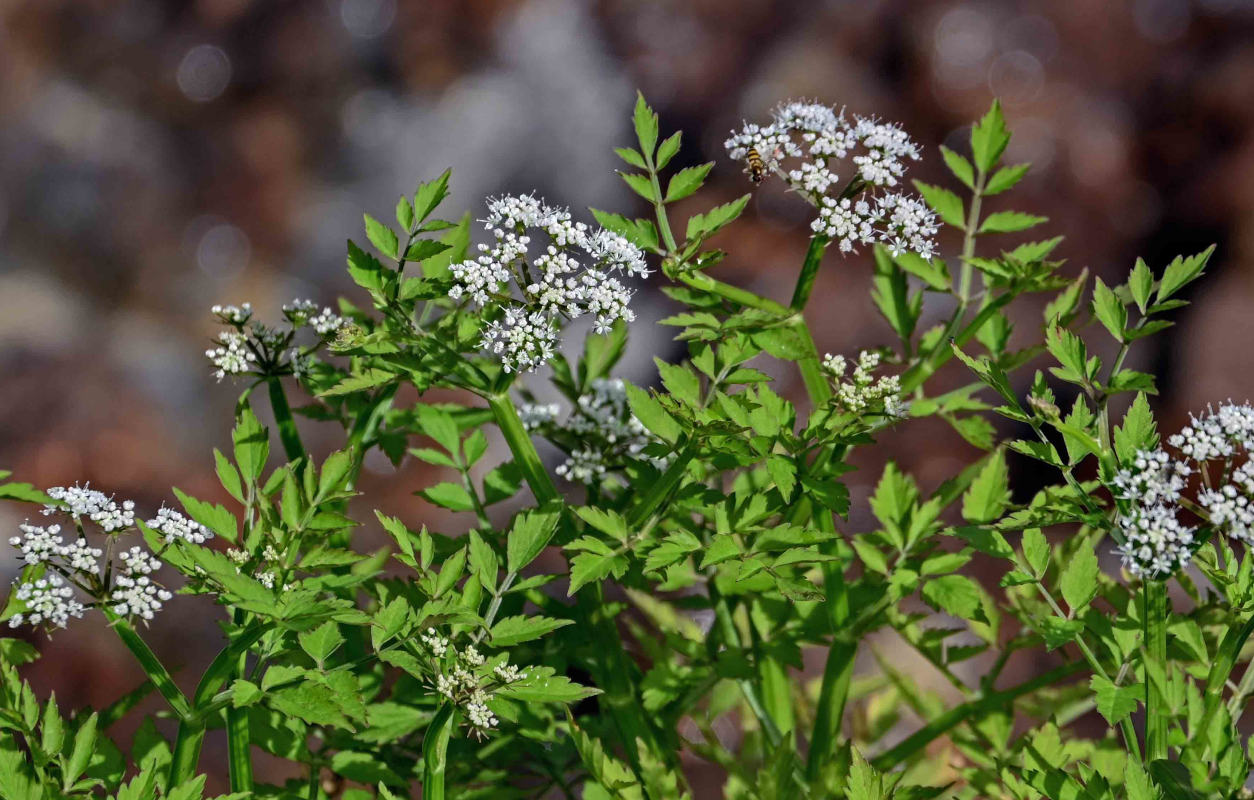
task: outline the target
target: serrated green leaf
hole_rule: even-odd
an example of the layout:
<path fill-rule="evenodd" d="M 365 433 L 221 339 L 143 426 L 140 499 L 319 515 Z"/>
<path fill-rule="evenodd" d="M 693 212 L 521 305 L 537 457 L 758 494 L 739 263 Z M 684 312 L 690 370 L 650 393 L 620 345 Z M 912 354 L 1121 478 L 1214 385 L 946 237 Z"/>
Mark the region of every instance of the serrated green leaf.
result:
<path fill-rule="evenodd" d="M 1143 259 L 1138 257 L 1134 267 L 1129 275 L 1128 285 L 1130 293 L 1137 305 L 1140 312 L 1145 315 L 1153 287 L 1154 281 L 1153 274 Z"/>
<path fill-rule="evenodd" d="M 965 214 L 962 200 L 954 193 L 941 187 L 914 180 L 914 185 L 927 203 L 940 217 L 943 221 L 952 226 L 962 228 L 965 224 Z"/>
<path fill-rule="evenodd" d="M 714 165 L 712 161 L 701 165 L 686 168 L 673 175 L 669 181 L 667 187 L 665 202 L 670 203 L 688 197 L 702 186 L 710 170 Z"/>
<path fill-rule="evenodd" d="M 1006 127 L 999 100 L 994 100 L 990 109 L 972 129 L 970 139 L 975 164 L 981 171 L 988 173 L 995 167 L 1010 139 L 1010 135 Z"/>
<path fill-rule="evenodd" d="M 990 177 L 985 187 L 983 194 L 987 196 L 997 195 L 1014 187 L 1022 178 L 1030 168 L 1030 164 L 1025 163 L 1001 168 Z"/>
<path fill-rule="evenodd" d="M 540 638 L 557 629 L 573 624 L 575 620 L 565 619 L 556 619 L 540 616 L 511 616 L 500 620 L 493 625 L 490 636 L 493 645 L 497 647 L 509 647 Z"/>
<path fill-rule="evenodd" d="M 978 232 L 982 234 L 997 233 L 1011 233 L 1026 230 L 1047 221 L 1047 217 L 1034 215 L 1013 211 L 1002 211 L 991 214 L 985 218 Z"/>
<path fill-rule="evenodd" d="M 554 535 L 560 516 L 554 512 L 529 511 L 518 515 L 514 521 L 507 538 L 507 568 L 509 572 L 518 573 L 542 552 Z"/>
<path fill-rule="evenodd" d="M 963 518 L 974 524 L 984 524 L 993 522 L 999 518 L 1010 502 L 1009 476 L 1004 455 L 1000 450 L 987 460 L 984 466 L 964 496 L 962 510 Z"/>
<path fill-rule="evenodd" d="M 337 624 L 332 621 L 327 621 L 317 628 L 311 631 L 299 634 L 298 639 L 301 647 L 321 668 L 328 657 L 334 653 L 344 641 Z"/>
<path fill-rule="evenodd" d="M 1094 283 L 1093 302 L 1093 313 L 1102 324 L 1117 341 L 1123 342 L 1125 338 L 1124 332 L 1127 326 L 1127 310 L 1115 291 L 1108 287 L 1100 278 L 1096 278 Z"/>
<path fill-rule="evenodd" d="M 974 190 L 974 171 L 970 162 L 964 157 L 946 147 L 940 146 L 940 151 L 945 162 L 952 174 L 956 177 L 968 188 Z"/>
<path fill-rule="evenodd" d="M 387 226 L 368 214 L 364 214 L 364 219 L 367 237 L 370 241 L 381 254 L 395 260 L 399 257 L 399 242 L 396 233 Z"/>
<path fill-rule="evenodd" d="M 1063 596 L 1074 615 L 1080 615 L 1096 595 L 1098 590 L 1098 577 L 1100 573 L 1097 556 L 1092 548 L 1081 546 L 1067 561 L 1059 580 L 1059 585 Z"/>

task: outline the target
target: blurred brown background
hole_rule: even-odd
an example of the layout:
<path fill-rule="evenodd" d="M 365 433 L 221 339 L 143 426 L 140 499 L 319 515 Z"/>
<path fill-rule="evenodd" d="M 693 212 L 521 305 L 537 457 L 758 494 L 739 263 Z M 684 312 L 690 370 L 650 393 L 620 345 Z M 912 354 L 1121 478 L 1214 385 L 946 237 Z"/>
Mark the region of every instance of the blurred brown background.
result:
<path fill-rule="evenodd" d="M 1216 241 L 1220 250 L 1173 335 L 1141 348 L 1133 361 L 1160 377 L 1159 409 L 1169 427 L 1208 401 L 1254 395 L 1254 123 L 1254 2 L 1247 0 L 988 2 L 533 0 L 366 0 L 143 2 L 7 0 L 0 7 L 0 465 L 41 486 L 87 480 L 155 509 L 173 484 L 207 497 L 215 494 L 208 448 L 225 444 L 237 385 L 215 383 L 201 354 L 215 331 L 207 307 L 250 300 L 263 318 L 276 319 L 280 303 L 299 295 L 325 302 L 353 289 L 343 272 L 344 240 L 359 233 L 362 210 L 386 219 L 398 195 L 452 165 L 454 194 L 447 213 L 480 212 L 486 194 L 536 189 L 553 202 L 643 212 L 617 177 L 611 147 L 629 143 L 632 94 L 639 87 L 661 114 L 664 131 L 684 129 L 683 163 L 720 162 L 694 209 L 743 193 L 749 185 L 720 146 L 729 129 L 790 97 L 807 97 L 900 121 L 927 149 L 911 177 L 946 182 L 935 145 L 964 148 L 965 127 L 999 95 L 1014 136 L 1007 158 L 1037 164 L 1013 199 L 1015 208 L 1049 216 L 1072 275 L 1085 266 L 1116 283 L 1140 254 L 1154 267 Z M 804 250 L 809 209 L 775 187 L 759 191 L 747 219 L 718 242 L 732 253 L 719 276 L 786 298 Z M 63 704 L 106 703 L 139 681 L 127 655 L 99 626 L 84 621 L 53 638 L 51 659 L 29 674 L 43 690 L 56 688 Z M 831 256 L 810 305 L 820 349 L 841 353 L 889 341 L 869 302 L 865 256 L 842 261 Z M 181 597 L 152 627 L 158 650 L 197 666 L 217 644 L 208 607 Z M 944 437 L 886 436 L 888 449 L 930 484 L 950 474 L 967 454 Z M 414 467 L 377 465 L 370 503 L 415 520 L 434 516 L 411 492 L 422 484 Z M 651 379 L 650 355 L 675 353 L 669 331 L 639 324 L 628 375 Z M 639 299 L 645 322 L 667 313 L 655 287 Z M 868 471 L 850 476 L 858 500 L 877 473 Z M 0 507 L 0 528 L 16 526 L 21 509 Z M 6 579 L 17 567 L 7 551 L 0 561 Z"/>

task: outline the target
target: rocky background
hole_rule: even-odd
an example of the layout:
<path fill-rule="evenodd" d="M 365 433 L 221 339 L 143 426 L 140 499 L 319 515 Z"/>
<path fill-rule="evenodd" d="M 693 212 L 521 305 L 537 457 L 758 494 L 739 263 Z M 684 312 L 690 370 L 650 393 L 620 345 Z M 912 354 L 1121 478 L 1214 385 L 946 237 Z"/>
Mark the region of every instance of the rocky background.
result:
<path fill-rule="evenodd" d="M 633 91 L 641 89 L 660 113 L 664 130 L 684 129 L 683 162 L 719 161 L 700 206 L 734 197 L 749 186 L 720 146 L 729 129 L 790 97 L 812 98 L 902 122 L 927 151 L 912 177 L 947 181 L 935 145 L 963 146 L 967 125 L 999 95 L 1015 135 L 1007 158 L 1037 165 L 1013 196 L 1017 209 L 1049 216 L 1073 275 L 1085 266 L 1111 283 L 1122 280 L 1137 254 L 1159 270 L 1171 257 L 1217 243 L 1220 250 L 1172 334 L 1138 350 L 1135 367 L 1157 373 L 1162 391 L 1155 406 L 1169 429 L 1207 402 L 1254 395 L 1254 4 L 1248 0 L 1076 0 L 1072 2 L 889 2 L 882 0 L 528 0 L 371 0 L 131 2 L 100 0 L 0 1 L 0 465 L 43 487 L 85 480 L 156 510 L 174 484 L 202 497 L 216 495 L 209 448 L 226 444 L 237 385 L 215 382 L 201 354 L 215 331 L 208 306 L 250 300 L 264 319 L 295 295 L 328 302 L 353 288 L 343 271 L 345 238 L 359 235 L 362 210 L 385 218 L 399 195 L 452 165 L 452 210 L 479 212 L 484 195 L 534 189 L 553 202 L 641 213 L 640 202 L 616 177 L 612 147 L 629 143 Z M 719 244 L 732 253 L 719 277 L 786 298 L 804 250 L 809 207 L 769 185 Z M 140 680 L 127 654 L 101 626 L 83 622 L 42 644 L 49 657 L 30 673 L 40 689 L 57 691 L 62 706 L 107 703 Z M 820 349 L 837 353 L 889 342 L 889 332 L 868 301 L 865 256 L 827 260 L 810 309 Z M 190 683 L 217 643 L 211 607 L 178 597 L 149 633 Z M 883 438 L 884 450 L 933 486 L 969 457 L 953 435 L 910 428 Z M 457 525 L 410 493 L 431 480 L 413 463 L 395 471 L 384 461 L 364 485 L 372 506 L 438 527 Z M 669 311 L 656 287 L 637 298 L 642 317 L 625 375 L 650 381 L 652 354 L 677 355 L 667 331 L 647 325 Z M 870 461 L 850 477 L 856 503 L 851 529 L 868 523 L 856 508 L 879 473 Z M 0 529 L 20 523 L 20 508 L 0 507 Z M 311 425 L 305 435 L 325 451 L 335 440 Z M 211 741 L 204 764 L 224 764 L 219 742 Z M 4 552 L 0 580 L 16 572 L 15 560 Z M 1021 485 L 1032 487 L 1031 466 L 1017 463 Z M 717 775 L 702 789 L 717 797 Z"/>

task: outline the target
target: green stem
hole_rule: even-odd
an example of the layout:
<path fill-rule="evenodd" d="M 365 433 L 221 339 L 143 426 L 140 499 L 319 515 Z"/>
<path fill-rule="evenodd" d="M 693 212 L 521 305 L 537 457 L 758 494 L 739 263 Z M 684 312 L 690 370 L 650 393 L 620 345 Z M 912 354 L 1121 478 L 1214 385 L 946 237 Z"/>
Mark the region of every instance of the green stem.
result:
<path fill-rule="evenodd" d="M 783 318 L 790 316 L 794 311 L 771 299 L 762 297 L 754 293 L 713 278 L 701 272 L 693 271 L 682 271 L 675 275 L 677 279 L 692 288 L 711 293 L 733 303 L 773 314 Z"/>
<path fill-rule="evenodd" d="M 432 720 L 425 735 L 423 745 L 424 775 L 422 785 L 422 795 L 425 800 L 446 800 L 445 781 L 447 762 L 447 751 L 456 720 L 455 709 L 450 703 L 441 706 Z"/>
<path fill-rule="evenodd" d="M 979 226 L 982 197 L 985 181 L 985 175 L 983 170 L 977 167 L 977 174 L 970 207 L 964 230 L 964 238 L 961 259 L 960 284 L 959 292 L 961 312 L 957 315 L 961 317 L 966 308 L 970 298 L 970 288 L 973 268 L 969 261 L 974 255 L 976 235 Z"/>
<path fill-rule="evenodd" d="M 266 626 L 256 624 L 245 629 L 220 652 L 211 663 L 202 677 L 193 696 L 194 712 L 180 722 L 170 767 L 168 786 L 174 787 L 192 779 L 195 775 L 207 726 L 208 716 L 220 708 L 213 705 L 214 696 L 236 672 L 240 658 L 267 630 Z"/>
<path fill-rule="evenodd" d="M 164 666 L 129 622 L 105 608 L 105 614 L 114 630 L 122 641 L 135 657 L 152 683 L 169 704 L 172 710 L 182 719 L 188 718 L 192 713 L 187 698 L 177 686 Z"/>
<path fill-rule="evenodd" d="M 821 235 L 815 235 L 811 239 L 794 291 L 790 305 L 793 310 L 801 311 L 806 305 L 812 292 L 822 258 L 826 248 L 830 241 L 828 237 Z"/>
<path fill-rule="evenodd" d="M 648 490 L 632 509 L 627 518 L 629 528 L 637 528 L 645 524 L 667 500 L 683 479 L 689 463 L 696 455 L 698 448 L 695 441 L 687 441 L 659 478 L 649 486 Z"/>
<path fill-rule="evenodd" d="M 1039 689 L 1053 684 L 1081 670 L 1085 665 L 1080 662 L 1070 662 L 1047 672 L 1013 688 L 984 695 L 953 708 L 938 717 L 894 747 L 873 759 L 872 764 L 878 771 L 885 772 L 892 769 L 956 726 L 970 719 L 995 711 L 1002 711 L 1017 699 Z"/>
<path fill-rule="evenodd" d="M 226 708 L 226 729 L 228 740 L 228 763 L 231 792 L 251 792 L 253 788 L 253 773 L 251 759 L 251 734 L 248 708 L 238 708 L 233 705 Z M 233 675 L 243 676 L 247 672 L 247 647 L 238 648 L 238 654 L 235 660 Z M 244 612 L 237 609 L 233 615 L 235 624 L 240 627 L 244 621 Z"/>
<path fill-rule="evenodd" d="M 1214 688 L 1207 692 L 1203 714 L 1198 724 L 1190 728 L 1191 737 L 1185 751 L 1206 756 L 1209 747 L 1208 736 L 1211 721 L 1222 703 L 1222 692 L 1217 689 L 1226 684 L 1247 641 L 1254 632 L 1254 614 L 1239 628 L 1230 628 L 1221 642 L 1206 681 L 1206 685 Z M 1254 670 L 1254 665 L 1250 665 L 1246 670 Z"/>
<path fill-rule="evenodd" d="M 485 397 L 501 432 L 524 478 L 541 506 L 560 502 L 561 496 L 547 472 L 530 436 L 524 427 L 515 405 L 506 391 L 501 393 L 491 394 Z"/>
<path fill-rule="evenodd" d="M 1167 741 L 1168 711 L 1164 706 L 1166 687 L 1157 685 L 1156 678 L 1161 677 L 1165 678 L 1168 665 L 1166 651 L 1166 631 L 1169 609 L 1165 582 L 1148 580 L 1142 583 L 1142 594 L 1145 638 L 1143 656 L 1146 660 L 1146 720 L 1145 757 L 1149 763 L 1166 758 L 1168 754 Z M 1219 686 L 1211 686 L 1212 692 L 1217 695 L 1222 694 Z M 1155 669 L 1151 670 L 1148 664 L 1155 664 Z"/>
<path fill-rule="evenodd" d="M 293 461 L 304 457 L 306 452 L 301 441 L 297 426 L 280 379 L 274 375 L 267 379 L 267 385 L 272 409 L 278 428 L 280 440 L 288 460 Z"/>

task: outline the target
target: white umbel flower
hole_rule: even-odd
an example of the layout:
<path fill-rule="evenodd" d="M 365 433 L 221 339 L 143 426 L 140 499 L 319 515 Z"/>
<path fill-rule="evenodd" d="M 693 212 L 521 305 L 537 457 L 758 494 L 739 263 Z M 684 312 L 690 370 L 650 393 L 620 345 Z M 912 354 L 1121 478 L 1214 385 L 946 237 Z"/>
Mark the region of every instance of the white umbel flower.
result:
<path fill-rule="evenodd" d="M 61 527 L 57 525 L 41 527 L 24 523 L 18 526 L 23 535 L 10 538 L 10 544 L 20 551 L 22 563 L 33 565 L 46 562 L 62 553 L 64 546 L 60 533 Z"/>
<path fill-rule="evenodd" d="M 87 486 L 76 485 L 69 487 L 54 487 L 47 490 L 46 494 L 66 505 L 64 510 L 56 506 L 46 506 L 44 514 L 52 514 L 63 510 L 76 520 L 86 517 L 99 526 L 106 532 L 119 531 L 133 526 L 135 517 L 133 501 L 127 500 L 119 503 L 109 496 Z"/>
<path fill-rule="evenodd" d="M 491 310 L 495 318 L 483 329 L 480 347 L 499 358 L 507 372 L 532 372 L 551 359 L 555 352 L 564 321 L 591 315 L 596 332 L 607 333 L 616 322 L 636 319 L 629 305 L 633 293 L 619 276 L 644 278 L 648 273 L 644 253 L 622 236 L 607 230 L 590 231 L 586 224 L 574 222 L 568 210 L 551 206 L 531 195 L 490 198 L 485 226 L 493 238 L 492 244 L 479 244 L 479 257 L 449 266 L 453 281 L 448 298 Z M 548 241 L 533 254 L 533 236 L 542 236 Z"/>
<path fill-rule="evenodd" d="M 70 617 L 81 618 L 85 610 L 84 606 L 73 597 L 73 590 L 60 575 L 50 573 L 41 578 L 18 585 L 15 594 L 16 599 L 26 605 L 27 610 L 12 616 L 9 621 L 10 628 L 15 628 L 25 623 L 36 626 L 46 623 L 49 627 L 65 628 Z"/>
<path fill-rule="evenodd" d="M 812 222 L 812 230 L 831 239 L 842 252 L 853 252 L 859 245 L 884 244 L 895 254 L 912 251 L 929 260 L 936 251 L 934 239 L 939 227 L 935 214 L 918 197 L 896 191 L 906 172 L 906 163 L 920 159 L 920 148 L 899 125 L 856 116 L 849 118 L 840 110 L 810 102 L 790 102 L 776 108 L 768 125 L 748 123 L 724 142 L 730 158 L 744 161 L 751 149 L 756 150 L 768 171 L 781 175 L 787 184 L 819 209 L 819 217 Z M 795 167 L 785 167 L 786 160 L 801 159 Z M 847 159 L 846 168 L 838 164 Z"/>
<path fill-rule="evenodd" d="M 154 530 L 163 535 L 167 543 L 179 540 L 194 544 L 201 544 L 213 538 L 213 533 L 205 526 L 187 518 L 177 511 L 164 506 L 159 509 L 155 518 L 147 521 L 147 525 Z"/>
<path fill-rule="evenodd" d="M 220 332 L 217 338 L 218 346 L 205 351 L 205 355 L 216 369 L 213 374 L 220 382 L 226 375 L 239 375 L 248 373 L 256 367 L 255 356 L 249 348 L 247 336 L 234 330 Z"/>

